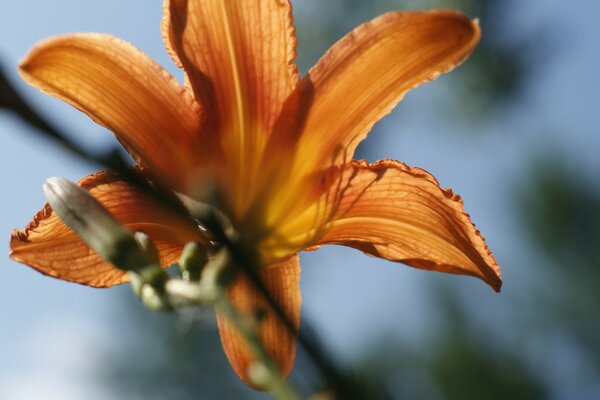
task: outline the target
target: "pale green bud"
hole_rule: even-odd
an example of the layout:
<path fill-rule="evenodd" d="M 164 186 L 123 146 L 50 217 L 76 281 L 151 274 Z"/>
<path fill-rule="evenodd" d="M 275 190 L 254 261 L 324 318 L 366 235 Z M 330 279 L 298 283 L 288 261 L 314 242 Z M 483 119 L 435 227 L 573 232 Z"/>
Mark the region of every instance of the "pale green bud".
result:
<path fill-rule="evenodd" d="M 86 190 L 63 178 L 54 177 L 48 179 L 43 187 L 45 194 L 52 209 L 67 226 L 77 233 L 80 238 L 103 258 L 121 269 L 137 271 L 151 264 L 158 264 L 158 256 L 154 247 L 151 243 L 140 243 L 128 229 L 122 225 L 90 194 Z"/>
<path fill-rule="evenodd" d="M 206 247 L 200 245 L 194 242 L 191 242 L 186 244 L 183 250 L 178 264 L 183 280 L 188 281 L 199 281 L 202 269 L 208 260 L 208 253 Z"/>

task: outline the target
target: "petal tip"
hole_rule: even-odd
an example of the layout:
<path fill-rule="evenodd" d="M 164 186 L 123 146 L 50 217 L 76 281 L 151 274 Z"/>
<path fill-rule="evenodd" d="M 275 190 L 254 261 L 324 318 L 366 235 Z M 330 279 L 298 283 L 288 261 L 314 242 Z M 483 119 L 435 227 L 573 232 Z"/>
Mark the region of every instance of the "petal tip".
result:
<path fill-rule="evenodd" d="M 493 277 L 488 283 L 493 288 L 495 292 L 500 293 L 503 283 L 502 277 L 498 266 L 496 264 L 494 273 L 495 272 L 496 273 Z"/>

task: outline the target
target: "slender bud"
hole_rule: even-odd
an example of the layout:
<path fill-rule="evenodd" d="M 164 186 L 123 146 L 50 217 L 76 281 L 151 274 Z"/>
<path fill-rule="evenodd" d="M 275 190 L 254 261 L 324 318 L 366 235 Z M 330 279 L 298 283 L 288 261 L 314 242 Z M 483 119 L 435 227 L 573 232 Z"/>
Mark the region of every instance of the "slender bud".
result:
<path fill-rule="evenodd" d="M 249 379 L 257 388 L 265 390 L 268 389 L 270 382 L 272 379 L 271 372 L 263 363 L 255 361 L 250 364 L 247 371 Z"/>
<path fill-rule="evenodd" d="M 43 187 L 45 194 L 52 209 L 68 227 L 75 231 L 80 238 L 102 257 L 119 268 L 126 270 L 137 270 L 151 264 L 158 264 L 156 250 L 152 251 L 139 244 L 132 233 L 118 222 L 92 195 L 82 188 L 63 178 L 54 177 L 48 179 Z"/>
<path fill-rule="evenodd" d="M 179 267 L 183 280 L 188 281 L 199 281 L 202 269 L 208 260 L 207 249 L 195 242 L 191 242 L 186 244 L 180 257 L 179 263 Z"/>
<path fill-rule="evenodd" d="M 144 283 L 151 286 L 161 293 L 164 291 L 164 286 L 169 278 L 168 274 L 161 268 L 158 252 L 148 235 L 142 232 L 134 232 L 134 238 L 145 259 L 148 263 L 135 269 L 136 272 Z"/>
<path fill-rule="evenodd" d="M 210 291 L 219 290 L 226 287 L 235 276 L 237 269 L 233 264 L 229 252 L 224 248 L 217 252 L 214 256 L 205 266 L 202 272 L 202 276 L 200 280 L 200 284 L 204 290 Z"/>
<path fill-rule="evenodd" d="M 129 271 L 128 275 L 130 279 L 130 283 L 134 293 L 140 298 L 146 308 L 155 311 L 167 311 L 172 309 L 171 305 L 167 300 L 163 293 L 158 289 L 147 283 L 144 280 L 137 272 Z"/>

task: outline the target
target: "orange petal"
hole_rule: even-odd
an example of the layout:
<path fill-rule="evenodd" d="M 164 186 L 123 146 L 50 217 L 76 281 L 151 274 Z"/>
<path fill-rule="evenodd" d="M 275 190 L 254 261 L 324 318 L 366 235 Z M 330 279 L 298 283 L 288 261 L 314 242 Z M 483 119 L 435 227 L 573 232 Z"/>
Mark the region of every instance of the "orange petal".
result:
<path fill-rule="evenodd" d="M 255 185 L 266 140 L 282 108 L 283 103 L 298 81 L 298 72 L 294 61 L 296 53 L 296 41 L 290 2 L 286 0 L 245 0 L 225 1 L 203 0 L 170 0 L 168 12 L 169 25 L 162 30 L 167 33 L 166 46 L 176 51 L 175 60 L 183 65 L 196 96 L 206 108 L 221 135 L 221 143 L 227 159 L 225 164 L 228 176 L 227 188 L 233 192 L 227 196 L 237 202 L 233 206 L 239 215 L 246 204 L 242 204 Z"/>
<path fill-rule="evenodd" d="M 386 160 L 369 165 L 365 162 L 353 162 L 345 166 L 341 175 L 340 186 L 343 195 L 339 197 L 329 196 L 328 208 L 332 213 L 327 233 L 316 244 L 339 244 L 353 247 L 375 256 L 404 263 L 417 268 L 475 276 L 481 278 L 496 290 L 500 291 L 501 283 L 500 269 L 482 237 L 465 212 L 461 198 L 448 189 L 441 189 L 433 176 L 421 169 L 408 167 L 396 161 Z"/>
<path fill-rule="evenodd" d="M 52 212 L 51 208 L 46 204 L 23 231 L 14 230 L 11 236 L 11 256 L 14 260 L 28 265 L 44 274 L 65 280 L 96 287 L 107 287 L 128 281 L 127 276 L 124 272 L 103 260 Z M 162 266 L 168 266 L 177 262 L 183 246 L 190 241 L 201 241 L 202 239 L 195 224 L 190 220 L 167 209 L 139 189 L 124 181 L 115 173 L 106 171 L 90 175 L 82 179 L 78 184 L 88 190 L 119 221 L 133 231 L 142 231 L 149 235 L 158 249 Z"/>
<path fill-rule="evenodd" d="M 41 90 L 69 103 L 85 113 L 95 121 L 111 130 L 136 158 L 174 186 L 181 189 L 186 173 L 201 160 L 206 163 L 210 145 L 203 136 L 201 110 L 187 91 L 163 69 L 135 47 L 115 37 L 101 34 L 73 34 L 46 40 L 33 49 L 21 66 L 20 73 L 26 81 Z"/>
<path fill-rule="evenodd" d="M 252 284 L 247 277 L 241 271 L 228 288 L 228 297 L 235 307 L 241 312 L 254 313 L 261 312 L 264 317 L 260 322 L 259 335 L 264 345 L 274 361 L 278 364 L 283 375 L 288 376 L 294 364 L 296 348 L 296 338 L 287 328 L 267 304 L 263 297 Z M 299 284 L 300 272 L 299 255 L 295 255 L 287 261 L 262 270 L 259 274 L 267 288 L 286 314 L 298 329 L 300 325 L 301 296 Z M 217 313 L 218 325 L 224 350 L 234 370 L 240 379 L 249 385 L 248 368 L 254 358 L 243 339 L 225 317 Z"/>
<path fill-rule="evenodd" d="M 163 43 L 166 50 L 170 57 L 177 67 L 183 69 L 183 66 L 179 57 L 176 50 L 175 44 L 173 41 L 173 35 L 171 29 L 170 1 L 171 0 L 163 0 L 163 13 L 161 23 L 161 32 L 163 39 Z"/>
<path fill-rule="evenodd" d="M 181 63 L 190 77 L 195 90 L 205 102 L 217 108 L 223 124 L 232 119 L 236 121 L 231 126 L 252 122 L 243 120 L 247 118 L 260 119 L 269 127 L 279 113 L 282 104 L 298 80 L 298 72 L 294 61 L 296 54 L 296 41 L 290 2 L 286 0 L 246 0 L 226 1 L 198 0 L 165 0 L 165 16 L 163 26 L 166 46 L 171 52 L 176 63 Z"/>
<path fill-rule="evenodd" d="M 375 123 L 392 110 L 408 91 L 449 71 L 462 62 L 472 52 L 480 37 L 478 23 L 457 12 L 436 10 L 429 12 L 396 12 L 386 14 L 358 27 L 339 41 L 329 50 L 309 73 L 303 86 L 311 90 L 312 104 L 305 123 L 301 139 L 298 163 L 306 164 L 307 160 L 318 168 L 346 162 L 351 159 L 358 143 L 364 139 Z"/>

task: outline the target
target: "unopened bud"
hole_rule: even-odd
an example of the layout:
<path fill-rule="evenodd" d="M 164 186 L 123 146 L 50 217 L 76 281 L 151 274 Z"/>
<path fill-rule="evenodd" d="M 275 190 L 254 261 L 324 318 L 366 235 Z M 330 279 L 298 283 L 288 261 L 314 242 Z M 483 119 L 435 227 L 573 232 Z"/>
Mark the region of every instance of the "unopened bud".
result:
<path fill-rule="evenodd" d="M 233 264 L 229 252 L 224 248 L 218 251 L 211 260 L 207 262 L 202 272 L 202 276 L 200 280 L 200 284 L 204 290 L 209 291 L 219 290 L 227 286 L 232 281 L 238 269 Z"/>
<path fill-rule="evenodd" d="M 80 238 L 103 258 L 121 269 L 128 270 L 137 270 L 151 264 L 159 263 L 156 251 L 147 246 L 140 245 L 131 232 L 117 221 L 92 195 L 82 188 L 63 178 L 54 177 L 48 179 L 43 187 L 45 194 L 52 209 L 67 226 L 77 233 Z"/>
<path fill-rule="evenodd" d="M 137 243 L 139 249 L 143 254 L 145 259 L 148 260 L 148 263 L 159 264 L 159 256 L 158 251 L 154 244 L 148 235 L 140 231 L 138 231 L 133 234 L 134 238 Z"/>
<path fill-rule="evenodd" d="M 208 259 L 207 249 L 195 242 L 191 242 L 186 244 L 180 257 L 179 264 L 179 268 L 183 279 L 187 281 L 198 281 L 200 278 L 201 272 Z"/>
<path fill-rule="evenodd" d="M 247 373 L 250 380 L 258 389 L 267 389 L 271 378 L 270 372 L 263 363 L 255 361 L 249 365 Z"/>

